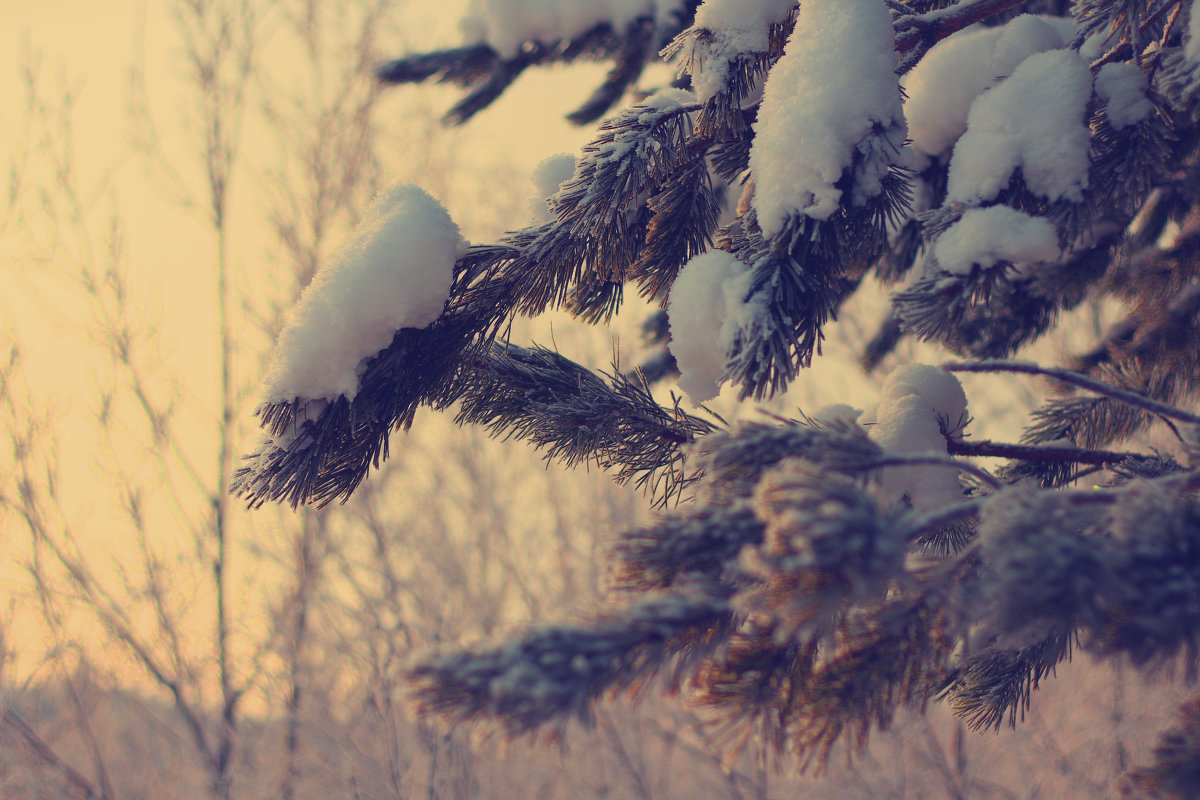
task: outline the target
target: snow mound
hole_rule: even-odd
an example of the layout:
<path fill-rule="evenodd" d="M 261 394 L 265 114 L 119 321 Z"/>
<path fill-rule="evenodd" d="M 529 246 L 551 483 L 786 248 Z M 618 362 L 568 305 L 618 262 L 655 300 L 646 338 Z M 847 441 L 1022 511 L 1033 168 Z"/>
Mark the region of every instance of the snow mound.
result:
<path fill-rule="evenodd" d="M 945 429 L 954 439 L 962 436 L 958 429 L 968 420 L 967 400 L 961 385 L 955 376 L 937 367 L 917 364 L 898 368 L 885 381 L 880 402 L 876 408 L 863 413 L 859 421 L 869 432 L 870 437 L 889 453 L 900 455 L 947 454 Z M 887 467 L 881 471 L 881 488 L 885 496 L 897 501 L 905 498 L 917 511 L 928 511 L 961 501 L 962 491 L 955 469 L 940 465 Z"/>
<path fill-rule="evenodd" d="M 1092 89 L 1091 71 L 1081 57 L 1073 51 L 1058 50 L 1034 54 L 1021 63 L 1008 79 L 981 95 L 970 108 L 967 132 L 957 141 L 950 164 L 948 199 L 970 204 L 994 199 L 1008 184 L 1018 167 L 1029 190 L 1048 199 L 1080 201 L 1087 182 L 1090 138 L 1085 116 Z"/>
<path fill-rule="evenodd" d="M 821 407 L 807 414 L 808 418 L 815 422 L 828 425 L 850 424 L 856 422 L 862 414 L 861 410 L 847 404 L 830 404 Z"/>
<path fill-rule="evenodd" d="M 858 145 L 877 127 L 895 132 L 902 142 L 904 125 L 899 86 L 895 71 L 897 63 L 890 11 L 882 0 L 806 0 L 801 6 L 794 31 L 767 80 L 751 146 L 750 166 L 757 182 L 753 201 L 763 232 L 769 236 L 779 233 L 788 217 L 798 213 L 822 220 L 827 219 L 839 208 L 842 192 L 835 185 L 852 162 Z"/>
<path fill-rule="evenodd" d="M 939 267 L 946 272 L 968 274 L 974 266 L 989 268 L 1002 261 L 1007 261 L 1019 268 L 1032 264 L 1056 260 L 1061 255 L 1055 227 L 1045 218 L 1032 216 L 1004 205 L 967 209 L 961 218 L 942 234 L 934 243 L 933 255 Z"/>
<path fill-rule="evenodd" d="M 1106 64 L 1100 69 L 1095 78 L 1095 88 L 1097 96 L 1106 103 L 1106 112 L 1110 124 L 1117 130 L 1139 123 L 1151 114 L 1153 106 L 1147 95 L 1149 84 L 1148 78 L 1142 70 L 1133 64 L 1123 62 Z"/>
<path fill-rule="evenodd" d="M 756 305 L 745 302 L 752 273 L 749 268 L 728 252 L 714 249 L 693 258 L 681 269 L 671 289 L 668 302 L 668 316 L 671 338 L 668 346 L 681 373 L 679 386 L 697 405 L 716 396 L 725 371 L 727 357 L 737 332 L 745 325 L 747 316 L 756 313 Z"/>
<path fill-rule="evenodd" d="M 355 396 L 361 363 L 387 347 L 398 329 L 426 327 L 440 315 L 449 294 L 454 264 L 468 245 L 442 205 L 419 187 L 400 183 L 378 195 L 345 245 L 321 267 L 290 313 L 274 349 L 265 381 L 265 395 L 268 402 Z"/>
<path fill-rule="evenodd" d="M 937 43 L 902 81 L 907 97 L 905 108 L 912 147 L 932 157 L 944 152 L 966 131 L 969 109 L 976 98 L 999 80 L 1010 75 L 1028 57 L 1037 53 L 1063 48 L 1073 33 L 1063 29 L 1063 23 L 1073 30 L 1072 21 L 1025 14 L 1003 26 L 969 29 Z"/>

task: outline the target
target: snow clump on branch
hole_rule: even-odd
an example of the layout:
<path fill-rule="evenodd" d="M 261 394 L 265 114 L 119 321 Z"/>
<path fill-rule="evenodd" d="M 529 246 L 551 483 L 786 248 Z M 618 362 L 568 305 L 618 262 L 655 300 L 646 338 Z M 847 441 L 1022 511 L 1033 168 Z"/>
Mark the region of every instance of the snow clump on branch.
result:
<path fill-rule="evenodd" d="M 870 432 L 871 438 L 891 455 L 946 455 L 948 438 L 961 438 L 961 430 L 968 420 L 967 399 L 960 382 L 955 376 L 935 366 L 916 364 L 895 369 L 885 382 L 879 404 L 862 415 L 858 421 Z M 905 499 L 918 511 L 927 512 L 962 500 L 962 489 L 954 469 L 938 465 L 906 466 L 882 469 L 881 480 L 884 495 L 896 500 Z"/>
<path fill-rule="evenodd" d="M 346 244 L 321 267 L 290 313 L 272 355 L 265 383 L 265 400 L 269 403 L 287 403 L 297 399 L 353 399 L 357 393 L 359 373 L 364 361 L 386 348 L 399 328 L 423 328 L 439 317 L 449 295 L 455 262 L 465 251 L 467 243 L 443 206 L 420 187 L 400 183 L 378 194 Z"/>
<path fill-rule="evenodd" d="M 755 128 L 756 135 L 750 151 L 750 167 L 757 181 L 753 202 L 763 232 L 770 237 L 780 232 L 788 218 L 799 213 L 821 221 L 828 219 L 841 207 L 842 191 L 836 185 L 854 161 L 856 152 L 872 132 L 883 134 L 898 151 L 906 136 L 899 84 L 895 73 L 897 62 L 891 16 L 882 0 L 807 0 L 801 6 L 795 28 L 768 80 Z M 853 203 L 858 204 L 882 191 L 881 173 L 856 185 Z"/>
<path fill-rule="evenodd" d="M 957 141 L 950 165 L 948 199 L 970 204 L 994 199 L 1007 186 L 1018 167 L 1030 191 L 1051 200 L 1066 199 L 1079 202 L 1088 179 L 1090 136 L 1085 114 L 1091 96 L 1092 80 L 1088 65 L 1077 52 L 1060 50 L 1035 54 L 1024 60 L 1008 79 L 979 97 L 970 108 L 967 132 Z"/>
<path fill-rule="evenodd" d="M 753 275 L 749 268 L 728 252 L 714 249 L 693 258 L 681 269 L 669 295 L 668 314 L 671 330 L 670 351 L 674 356 L 681 374 L 679 381 L 680 387 L 696 405 L 718 395 L 719 385 L 724 378 L 727 356 L 737 332 L 758 310 L 757 304 L 745 302 Z"/>
<path fill-rule="evenodd" d="M 1129 63 L 1111 63 L 1103 66 L 1095 76 L 1095 88 L 1097 96 L 1105 102 L 1107 118 L 1114 129 L 1122 129 L 1138 123 L 1147 118 L 1153 111 L 1153 105 L 1147 96 L 1149 85 L 1148 76 L 1139 68 Z"/>
<path fill-rule="evenodd" d="M 968 116 L 972 103 L 989 88 L 1010 74 L 1028 57 L 1040 52 L 1061 49 L 1074 34 L 1074 24 L 1067 19 L 1022 15 L 1003 25 L 987 28 L 972 28 L 939 42 L 901 82 L 907 96 L 905 111 L 913 148 L 932 157 L 944 153 L 966 131 Z"/>
<path fill-rule="evenodd" d="M 1051 222 L 1043 217 L 1034 217 L 1005 205 L 967 209 L 961 218 L 936 239 L 933 249 L 933 255 L 939 267 L 946 272 L 968 274 L 976 266 L 986 269 L 993 267 L 1000 262 L 1009 262 L 1022 271 L 1022 267 L 1038 263 L 1054 261 L 1060 254 L 1057 234 Z"/>
<path fill-rule="evenodd" d="M 768 51 L 771 25 L 782 23 L 796 6 L 795 0 L 707 0 L 697 9 L 692 31 L 704 31 L 703 35 L 690 38 L 683 63 L 689 64 L 692 85 L 701 101 L 707 101 L 727 88 L 730 64 L 739 58 Z"/>

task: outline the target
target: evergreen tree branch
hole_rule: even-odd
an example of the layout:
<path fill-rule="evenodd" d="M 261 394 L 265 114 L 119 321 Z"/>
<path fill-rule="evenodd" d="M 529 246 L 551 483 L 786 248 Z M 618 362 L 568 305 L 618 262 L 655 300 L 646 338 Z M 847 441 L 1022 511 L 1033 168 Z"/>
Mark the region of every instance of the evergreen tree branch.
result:
<path fill-rule="evenodd" d="M 1084 447 L 1097 448 L 1129 437 L 1158 417 L 1144 410 L 1107 396 L 1067 396 L 1053 398 L 1033 413 L 1034 423 L 1026 429 L 1023 439 L 1024 443 L 1045 444 L 1064 438 Z M 1172 401 L 1188 389 L 1186 374 L 1180 374 L 1173 364 L 1159 365 L 1145 365 L 1138 361 L 1125 361 L 1113 366 L 1102 365 L 1099 370 L 1106 383 L 1160 401 Z M 1170 426 L 1175 427 L 1171 420 L 1164 420 Z"/>
<path fill-rule="evenodd" d="M 1195 415 L 1135 393 L 1129 392 L 1069 370 L 1043 367 L 1032 363 L 999 361 L 981 361 L 977 362 L 952 362 L 944 364 L 943 368 L 951 372 L 1006 372 L 1045 376 L 1107 397 L 1156 415 L 1191 424 L 1200 423 L 1200 416 Z"/>
<path fill-rule="evenodd" d="M 619 51 L 615 54 L 613 66 L 602 83 L 579 109 L 567 115 L 567 120 L 577 125 L 588 124 L 598 119 L 611 109 L 642 73 L 649 56 L 653 55 L 657 32 L 653 18 L 644 16 L 635 18 L 627 25 Z"/>
<path fill-rule="evenodd" d="M 955 450 L 956 441 L 948 437 L 947 442 L 949 455 L 927 454 L 889 454 L 872 461 L 865 465 L 874 468 L 881 468 L 891 466 L 906 466 L 929 465 L 943 466 L 975 477 L 985 485 L 995 489 L 1003 488 L 1004 484 L 985 470 L 969 463 L 955 460 L 949 456 L 964 454 Z"/>
<path fill-rule="evenodd" d="M 916 518 L 908 521 L 907 537 L 910 542 L 916 543 L 958 522 L 978 515 L 984 503 L 984 497 L 974 497 L 955 504 L 924 513 Z M 965 550 L 956 552 L 957 559 L 963 561 L 971 554 Z"/>
<path fill-rule="evenodd" d="M 963 668 L 952 674 L 941 696 L 949 698 L 956 715 L 964 719 L 973 730 L 998 730 L 1006 722 L 1015 729 L 1018 715 L 1022 717 L 1029 707 L 1032 695 L 1043 678 L 1051 674 L 1058 663 L 1070 658 L 1073 635 L 1066 634 L 1053 636 L 1018 650 L 991 651 L 972 657 Z"/>
<path fill-rule="evenodd" d="M 614 551 L 617 564 L 613 580 L 614 587 L 626 591 L 659 591 L 693 583 L 720 582 L 725 572 L 744 546 L 761 544 L 764 527 L 753 510 L 743 503 L 730 506 L 704 506 L 687 514 L 666 518 L 653 525 L 623 533 Z"/>
<path fill-rule="evenodd" d="M 860 474 L 883 455 L 883 451 L 859 426 L 852 424 L 837 424 L 824 427 L 792 421 L 782 425 L 771 425 L 755 422 L 743 423 L 733 429 L 717 431 L 703 438 L 695 447 L 696 469 L 704 473 L 708 499 L 713 502 L 726 502 L 731 498 L 751 496 L 765 472 L 788 459 L 802 460 L 826 469 L 849 475 Z"/>
<path fill-rule="evenodd" d="M 469 360 L 451 394 L 461 402 L 456 421 L 460 424 L 477 424 L 486 427 L 496 437 L 526 439 L 550 459 L 570 467 L 586 461 L 614 472 L 618 482 L 632 481 L 653 494 L 657 504 L 665 505 L 696 477 L 684 471 L 682 446 L 715 429 L 712 423 L 684 412 L 678 405 L 668 411 L 655 401 L 644 383 L 615 371 L 600 376 L 546 348 L 527 349 L 508 344 L 497 344 Z"/>
<path fill-rule="evenodd" d="M 493 62 L 485 78 L 473 85 L 470 91 L 451 108 L 443 117 L 443 123 L 449 126 L 461 125 L 497 100 L 526 69 L 540 61 L 542 46 L 534 45 L 509 59 L 499 59 Z"/>
<path fill-rule="evenodd" d="M 729 620 L 728 602 L 717 597 L 698 595 L 690 597 L 669 596 L 646 599 L 586 625 L 561 625 L 540 627 L 498 646 L 482 646 L 434 658 L 419 664 L 410 671 L 419 708 L 458 721 L 493 719 L 511 736 L 531 733 L 545 724 L 557 722 L 561 729 L 572 717 L 588 723 L 591 719 L 591 704 L 602 695 L 635 687 L 667 665 L 669 660 L 680 655 L 685 661 L 707 651 Z"/>
<path fill-rule="evenodd" d="M 688 0 L 662 24 L 651 16 L 638 16 L 620 29 L 611 22 L 603 21 L 572 37 L 550 41 L 527 41 L 512 57 L 503 57 L 487 44 L 482 44 L 411 55 L 385 62 L 375 68 L 376 77 L 383 83 L 396 84 L 421 82 L 448 83 L 470 90 L 443 118 L 447 125 L 462 124 L 495 101 L 525 69 L 535 66 L 590 60 L 612 60 L 614 64 L 604 81 L 578 110 L 568 115 L 568 120 L 579 125 L 591 123 L 610 110 L 638 78 L 647 62 L 681 30 L 690 25 L 700 0 Z"/>
<path fill-rule="evenodd" d="M 376 67 L 376 77 L 384 83 L 399 84 L 431 80 L 435 83 L 447 83 L 467 87 L 480 78 L 488 74 L 499 57 L 497 53 L 486 45 L 474 45 L 410 56 L 386 62 Z"/>
<path fill-rule="evenodd" d="M 1102 466 L 1124 463 L 1130 461 L 1150 461 L 1153 457 L 1138 453 L 1095 450 L 1066 446 L 1014 444 L 985 441 L 947 440 L 948 452 L 952 455 L 975 457 L 992 457 L 1047 462 L 1085 464 Z"/>

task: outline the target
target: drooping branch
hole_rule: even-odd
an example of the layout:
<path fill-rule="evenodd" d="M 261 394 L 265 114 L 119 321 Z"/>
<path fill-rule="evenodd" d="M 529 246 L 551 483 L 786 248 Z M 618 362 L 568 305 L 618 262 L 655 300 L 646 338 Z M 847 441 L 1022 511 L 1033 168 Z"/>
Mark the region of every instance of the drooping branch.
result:
<path fill-rule="evenodd" d="M 649 598 L 588 625 L 560 625 L 535 628 L 513 642 L 452 652 L 424 662 L 412 670 L 419 706 L 457 721 L 493 719 L 510 735 L 529 734 L 550 723 L 564 724 L 573 717 L 589 722 L 592 702 L 605 693 L 630 688 L 666 666 L 673 657 L 707 651 L 714 635 L 729 619 L 727 601 L 712 596 Z"/>
<path fill-rule="evenodd" d="M 486 43 L 408 56 L 388 61 L 375 68 L 376 77 L 383 83 L 396 84 L 428 81 L 451 84 L 468 89 L 468 93 L 444 116 L 447 125 L 462 124 L 490 105 L 529 67 L 586 60 L 611 60 L 614 64 L 605 79 L 580 108 L 568 115 L 568 120 L 579 125 L 594 122 L 611 109 L 637 80 L 647 62 L 681 30 L 689 26 L 699 0 L 690 0 L 665 18 L 648 15 L 638 16 L 622 25 L 604 21 L 578 33 L 550 41 L 527 41 L 511 56 L 500 53 Z"/>
<path fill-rule="evenodd" d="M 619 482 L 633 481 L 636 486 L 650 490 L 658 504 L 667 504 L 696 476 L 684 471 L 682 446 L 715 429 L 714 424 L 685 412 L 677 405 L 671 410 L 658 405 L 643 382 L 614 370 L 611 374 L 597 374 L 544 347 L 528 349 L 509 344 L 496 344 L 469 361 L 460 374 L 459 385 L 453 393 L 461 403 L 456 423 L 483 425 L 496 437 L 525 439 L 544 452 L 547 458 L 569 467 L 588 461 L 613 472 Z"/>

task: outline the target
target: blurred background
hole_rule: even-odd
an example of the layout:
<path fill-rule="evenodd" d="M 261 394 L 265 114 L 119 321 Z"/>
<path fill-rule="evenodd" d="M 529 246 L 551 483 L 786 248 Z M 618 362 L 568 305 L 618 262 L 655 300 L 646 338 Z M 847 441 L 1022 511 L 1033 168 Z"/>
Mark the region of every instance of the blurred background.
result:
<path fill-rule="evenodd" d="M 753 740 L 737 748 L 657 685 L 599 708 L 590 726 L 572 725 L 550 741 L 506 743 L 484 731 L 450 729 L 412 714 L 401 674 L 414 653 L 540 621 L 583 615 L 603 603 L 608 535 L 648 517 L 645 498 L 595 472 L 548 469 L 537 454 L 426 412 L 408 435 L 394 435 L 390 458 L 344 507 L 244 509 L 223 491 L 239 457 L 254 443 L 257 382 L 286 310 L 381 186 L 417 182 L 441 200 L 473 243 L 525 225 L 538 201 L 529 177 L 543 157 L 578 150 L 592 135 L 562 119 L 600 79 L 604 65 L 558 67 L 526 74 L 502 100 L 460 129 L 440 125 L 453 94 L 438 87 L 379 88 L 369 70 L 383 59 L 455 45 L 462 3 L 422 0 L 12 0 L 0 10 L 0 511 L 0 798 L 717 798 L 1096 797 L 1149 747 L 1178 690 L 1077 661 L 1060 672 L 1017 731 L 969 734 L 939 706 L 874 739 L 870 751 L 817 776 L 798 777 L 794 761 L 766 755 Z M 720 398 L 712 406 L 728 419 L 842 402 L 869 406 L 878 380 L 860 373 L 855 354 L 873 333 L 885 300 L 861 300 L 830 330 L 824 358 L 789 394 L 763 409 Z M 649 310 L 633 304 L 610 330 L 587 330 L 564 316 L 519 326 L 513 338 L 550 344 L 596 369 L 639 362 L 638 326 Z M 1030 385 L 993 383 L 970 395 L 980 436 L 1011 434 L 1034 399 Z M 1081 342 L 1103 319 L 1102 309 L 1080 313 Z M 939 358 L 909 344 L 901 356 Z"/>

